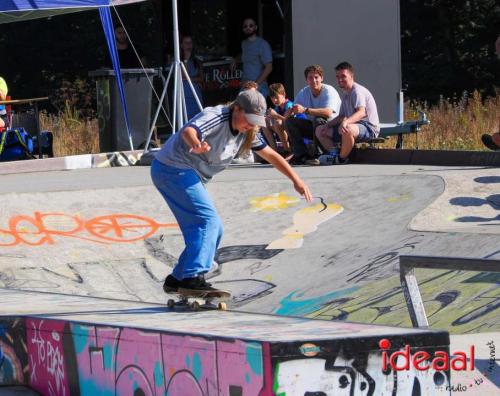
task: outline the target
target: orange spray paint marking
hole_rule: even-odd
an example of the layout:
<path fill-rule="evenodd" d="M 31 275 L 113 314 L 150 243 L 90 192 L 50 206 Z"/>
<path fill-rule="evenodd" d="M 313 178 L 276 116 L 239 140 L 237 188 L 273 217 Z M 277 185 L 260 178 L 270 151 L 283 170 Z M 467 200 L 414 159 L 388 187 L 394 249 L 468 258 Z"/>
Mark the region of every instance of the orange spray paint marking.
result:
<path fill-rule="evenodd" d="M 6 247 L 24 244 L 32 246 L 51 245 L 56 243 L 55 237 L 70 237 L 97 243 L 109 244 L 114 243 L 129 243 L 145 239 L 156 233 L 159 228 L 178 228 L 176 223 L 161 224 L 150 218 L 131 214 L 114 214 L 95 217 L 87 221 L 76 215 L 70 215 L 63 213 L 48 213 L 34 212 L 33 216 L 23 215 L 13 216 L 8 223 L 8 229 L 0 229 L 0 246 Z"/>

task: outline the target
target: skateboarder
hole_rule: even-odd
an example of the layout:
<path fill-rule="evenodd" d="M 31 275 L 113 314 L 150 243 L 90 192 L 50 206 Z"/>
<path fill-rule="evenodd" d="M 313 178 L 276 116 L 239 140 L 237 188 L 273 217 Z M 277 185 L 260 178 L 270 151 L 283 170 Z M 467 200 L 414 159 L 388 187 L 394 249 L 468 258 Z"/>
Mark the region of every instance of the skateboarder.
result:
<path fill-rule="evenodd" d="M 171 275 L 167 276 L 163 287 L 166 293 L 176 292 L 179 288 L 206 291 L 215 290 L 203 277 L 210 269 L 223 234 L 223 226 L 212 201 L 204 185 L 217 173 L 225 169 L 239 152 L 252 149 L 291 180 L 296 191 L 308 201 L 312 201 L 312 196 L 307 186 L 282 157 L 268 146 L 257 130 L 265 126 L 266 100 L 257 90 L 248 90 L 240 93 L 232 104 L 206 108 L 191 120 L 177 133 L 172 136 L 158 153 L 151 166 L 151 176 L 154 184 L 165 200 L 176 218 L 184 237 L 185 246 Z"/>

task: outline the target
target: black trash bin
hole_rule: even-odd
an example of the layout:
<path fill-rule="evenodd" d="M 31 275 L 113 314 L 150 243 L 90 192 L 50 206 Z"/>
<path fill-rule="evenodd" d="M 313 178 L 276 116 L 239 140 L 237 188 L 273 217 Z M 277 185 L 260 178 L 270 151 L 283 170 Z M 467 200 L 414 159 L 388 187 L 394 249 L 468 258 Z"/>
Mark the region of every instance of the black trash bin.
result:
<path fill-rule="evenodd" d="M 99 129 L 100 152 L 121 151 L 130 150 L 130 145 L 114 70 L 101 69 L 89 72 L 89 76 L 96 79 L 97 97 L 97 109 Z M 143 147 L 149 134 L 151 118 L 152 94 L 152 88 L 148 76 L 152 83 L 154 77 L 161 75 L 161 69 L 121 69 L 122 74 L 133 143 L 134 149 Z"/>

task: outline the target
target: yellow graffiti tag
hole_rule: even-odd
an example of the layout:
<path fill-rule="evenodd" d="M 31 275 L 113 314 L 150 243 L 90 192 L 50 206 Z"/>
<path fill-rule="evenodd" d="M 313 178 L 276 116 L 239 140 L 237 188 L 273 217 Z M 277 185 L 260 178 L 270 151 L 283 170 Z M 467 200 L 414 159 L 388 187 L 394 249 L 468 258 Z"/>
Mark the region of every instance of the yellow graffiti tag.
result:
<path fill-rule="evenodd" d="M 276 193 L 264 197 L 252 198 L 250 202 L 253 211 L 271 211 L 285 209 L 290 207 L 295 206 L 300 202 L 300 198 L 289 196 L 284 193 Z"/>
<path fill-rule="evenodd" d="M 388 202 L 393 203 L 398 202 L 407 201 L 411 199 L 411 195 L 409 194 L 402 194 L 400 195 L 395 197 L 391 197 L 387 199 Z"/>
<path fill-rule="evenodd" d="M 344 208 L 338 204 L 332 203 L 326 204 L 320 203 L 315 205 L 300 209 L 293 215 L 293 225 L 282 232 L 285 236 L 272 242 L 267 246 L 267 249 L 293 249 L 300 248 L 303 243 L 303 239 L 305 235 L 317 230 L 318 225 L 326 221 L 343 212 Z"/>

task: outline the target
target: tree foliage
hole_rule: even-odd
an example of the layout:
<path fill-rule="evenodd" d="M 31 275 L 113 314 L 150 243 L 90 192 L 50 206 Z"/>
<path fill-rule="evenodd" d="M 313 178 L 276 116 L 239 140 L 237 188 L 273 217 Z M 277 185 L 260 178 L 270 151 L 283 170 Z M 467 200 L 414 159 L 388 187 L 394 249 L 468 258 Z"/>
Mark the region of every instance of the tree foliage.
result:
<path fill-rule="evenodd" d="M 408 84 L 408 96 L 433 101 L 441 95 L 447 97 L 460 96 L 464 90 L 470 92 L 476 89 L 485 94 L 494 94 L 495 90 L 494 85 L 499 86 L 500 76 L 500 64 L 495 53 L 495 42 L 500 32 L 500 6 L 497 0 L 401 0 L 401 21 L 403 82 Z"/>
<path fill-rule="evenodd" d="M 500 31 L 500 7 L 497 0 L 401 0 L 401 37 L 403 82 L 408 85 L 407 97 L 435 101 L 442 95 L 446 97 L 461 96 L 463 91 L 471 92 L 476 89 L 483 94 L 493 94 L 500 81 L 500 63 L 495 54 L 494 43 Z M 55 96 L 67 82 L 86 80 L 92 85 L 92 80 L 88 78 L 88 72 L 105 65 L 107 57 L 107 48 L 97 10 L 42 19 L 2 25 L 0 32 L 0 48 L 1 52 L 0 73 L 5 78 L 16 97 Z M 121 17 L 134 43 L 138 44 L 152 65 L 161 65 L 161 53 L 165 51 L 165 33 L 161 31 L 161 0 L 153 0 L 146 2 L 118 8 Z"/>

